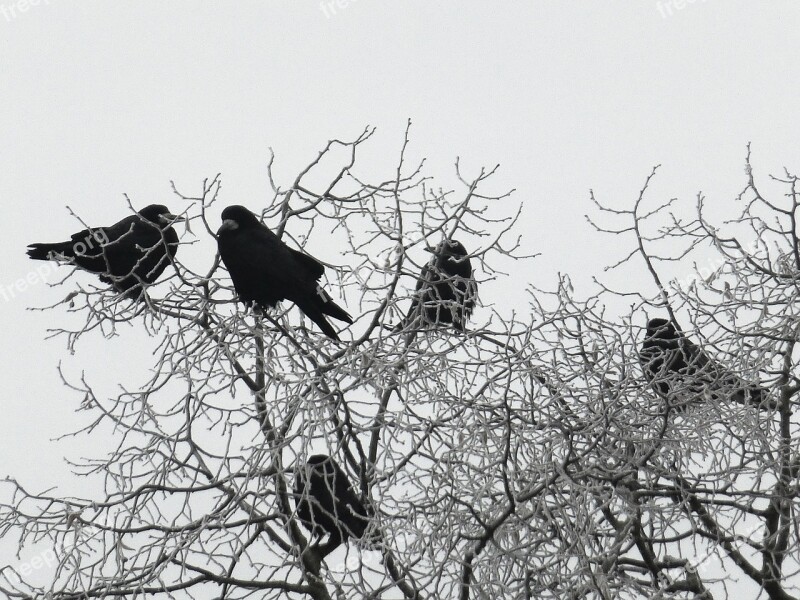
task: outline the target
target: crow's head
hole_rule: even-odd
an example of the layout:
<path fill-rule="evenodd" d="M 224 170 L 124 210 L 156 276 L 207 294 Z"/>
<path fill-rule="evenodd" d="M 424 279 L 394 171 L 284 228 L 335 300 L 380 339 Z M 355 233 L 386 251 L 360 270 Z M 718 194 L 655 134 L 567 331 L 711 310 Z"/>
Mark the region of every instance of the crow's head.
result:
<path fill-rule="evenodd" d="M 224 209 L 221 216 L 223 221 L 218 231 L 218 234 L 258 226 L 260 223 L 256 215 L 246 208 L 240 205 L 232 205 Z"/>
<path fill-rule="evenodd" d="M 172 214 L 166 206 L 158 204 L 151 204 L 141 210 L 138 214 L 143 218 L 162 228 L 165 228 L 177 221 L 186 221 L 184 217 Z"/>
<path fill-rule="evenodd" d="M 679 336 L 674 324 L 669 320 L 661 318 L 655 318 L 648 321 L 646 334 L 647 338 L 655 339 L 672 340 L 677 339 Z"/>
<path fill-rule="evenodd" d="M 426 250 L 438 256 L 444 257 L 463 258 L 468 254 L 464 246 L 459 241 L 445 239 L 436 246 L 432 248 L 430 247 L 426 248 Z"/>
<path fill-rule="evenodd" d="M 309 457 L 306 463 L 308 470 L 316 476 L 321 476 L 329 480 L 337 473 L 337 465 L 330 456 L 323 454 L 319 454 Z"/>

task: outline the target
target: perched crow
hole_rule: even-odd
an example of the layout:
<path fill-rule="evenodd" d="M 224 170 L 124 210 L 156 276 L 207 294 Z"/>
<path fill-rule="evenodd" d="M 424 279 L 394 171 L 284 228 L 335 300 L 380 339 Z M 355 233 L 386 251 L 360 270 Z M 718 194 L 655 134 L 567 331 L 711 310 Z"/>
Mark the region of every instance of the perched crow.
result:
<path fill-rule="evenodd" d="M 281 300 L 288 299 L 298 306 L 327 336 L 335 340 L 339 337 L 324 315 L 349 323 L 353 322 L 349 314 L 334 302 L 328 294 L 317 282 L 324 273 L 324 266 L 311 256 L 287 246 L 251 212 L 243 206 L 234 205 L 226 208 L 222 213 L 223 222 L 218 231 L 218 246 L 221 257 L 230 275 L 239 299 L 248 305 L 253 303 L 264 308 L 274 307 Z"/>
<path fill-rule="evenodd" d="M 694 402 L 701 402 L 707 395 L 722 400 L 729 399 L 739 403 L 756 405 L 764 411 L 776 408 L 776 403 L 768 400 L 768 390 L 744 380 L 707 356 L 700 348 L 676 330 L 675 324 L 665 319 L 657 318 L 648 321 L 646 335 L 640 353 L 640 359 L 646 379 L 656 391 L 666 399 L 673 408 L 682 408 Z"/>
<path fill-rule="evenodd" d="M 82 269 L 99 275 L 101 280 L 132 299 L 141 295 L 143 284 L 154 283 L 174 257 L 178 247 L 178 236 L 171 225 L 174 221 L 186 219 L 171 214 L 166 206 L 153 204 L 109 227 L 90 228 L 74 234 L 69 241 L 58 243 L 35 243 L 28 246 L 27 253 L 30 258 L 38 260 L 48 260 L 59 257 L 69 260 Z"/>
<path fill-rule="evenodd" d="M 424 266 L 417 282 L 415 294 L 407 316 L 395 327 L 395 331 L 403 329 L 409 325 L 415 327 L 440 324 L 451 324 L 459 330 L 463 331 L 466 323 L 472 312 L 477 294 L 477 285 L 473 275 L 471 264 L 466 250 L 460 242 L 453 240 L 444 240 L 435 249 L 425 248 L 435 256 Z"/>
<path fill-rule="evenodd" d="M 294 493 L 298 519 L 319 539 L 327 533 L 331 536 L 326 546 L 328 551 L 332 551 L 349 537 L 363 540 L 369 524 L 369 513 L 352 487 L 346 474 L 332 457 L 322 454 L 310 456 L 305 466 L 295 473 Z"/>

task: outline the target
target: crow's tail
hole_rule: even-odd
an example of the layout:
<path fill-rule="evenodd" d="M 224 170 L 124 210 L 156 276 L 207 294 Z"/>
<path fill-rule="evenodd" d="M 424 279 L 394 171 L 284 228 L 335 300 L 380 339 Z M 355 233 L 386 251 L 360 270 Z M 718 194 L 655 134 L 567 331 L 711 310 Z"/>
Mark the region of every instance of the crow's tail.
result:
<path fill-rule="evenodd" d="M 341 321 L 351 324 L 353 323 L 352 317 L 341 307 L 334 302 L 330 296 L 321 286 L 317 286 L 315 299 L 319 312 Z"/>
<path fill-rule="evenodd" d="M 69 241 L 62 243 L 38 243 L 30 244 L 27 249 L 27 254 L 31 259 L 40 260 L 47 260 L 51 259 L 51 254 L 62 254 L 65 256 L 70 257 L 74 256 L 72 249 L 72 245 Z"/>
<path fill-rule="evenodd" d="M 326 335 L 330 338 L 334 340 L 339 341 L 340 339 L 337 333 L 333 327 L 321 313 L 313 314 L 307 314 L 310 319 L 315 322 Z"/>
<path fill-rule="evenodd" d="M 296 304 L 307 317 L 311 320 L 330 338 L 337 341 L 340 339 L 336 331 L 331 325 L 325 317 L 318 303 L 316 302 L 309 304 L 296 302 Z"/>
<path fill-rule="evenodd" d="M 732 398 L 735 402 L 746 405 L 751 405 L 765 411 L 771 411 L 777 409 L 778 405 L 777 401 L 773 398 L 769 398 L 769 393 L 767 389 L 752 384 L 741 387 L 733 392 Z"/>

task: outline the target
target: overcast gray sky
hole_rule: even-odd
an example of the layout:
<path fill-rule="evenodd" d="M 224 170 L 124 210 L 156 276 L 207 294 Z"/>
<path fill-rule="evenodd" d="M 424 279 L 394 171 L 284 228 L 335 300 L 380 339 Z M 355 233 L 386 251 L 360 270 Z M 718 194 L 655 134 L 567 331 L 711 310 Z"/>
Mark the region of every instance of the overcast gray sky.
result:
<path fill-rule="evenodd" d="M 12 474 L 36 490 L 50 484 L 75 485 L 62 458 L 96 451 L 91 439 L 54 444 L 50 439 L 71 429 L 79 397 L 62 389 L 56 367 L 60 359 L 71 374 L 85 368 L 112 391 L 115 380 L 149 366 L 152 345 L 134 335 L 96 345 L 87 341 L 70 357 L 62 340 L 44 341 L 45 332 L 66 317 L 63 307 L 43 313 L 26 310 L 64 297 L 71 287 L 51 289 L 39 282 L 23 292 L 7 290 L 39 265 L 26 258 L 25 246 L 32 241 L 59 241 L 78 228 L 64 207 L 68 205 L 93 224 L 110 224 L 126 214 L 125 192 L 138 207 L 157 202 L 179 207 L 170 190 L 170 178 L 188 193 L 198 190 L 204 178 L 223 173 L 222 206 L 240 202 L 256 209 L 271 197 L 264 170 L 270 146 L 276 153 L 276 178 L 285 186 L 331 137 L 353 138 L 368 124 L 378 128 L 372 150 L 392 165 L 408 118 L 413 120 L 411 157 L 428 157 L 428 173 L 452 186 L 454 158 L 460 156 L 468 173 L 500 163 L 495 189 L 514 188 L 525 209 L 524 248 L 541 254 L 518 277 L 548 288 L 558 270 L 585 277 L 608 262 L 613 241 L 594 235 L 582 215 L 590 210 L 588 190 L 619 205 L 633 199 L 653 165 L 663 164 L 652 198 L 691 198 L 700 190 L 722 204 L 743 188 L 745 144 L 752 141 L 755 164 L 763 173 L 800 168 L 799 4 L 791 1 L 657 0 L 546 2 L 307 0 L 217 2 L 0 0 L 0 195 L 3 217 L 0 324 L 4 333 L 0 378 L 4 381 L 0 476 Z M 502 280 L 502 296 L 526 309 L 521 284 Z M 205 241 L 208 265 L 215 249 Z"/>

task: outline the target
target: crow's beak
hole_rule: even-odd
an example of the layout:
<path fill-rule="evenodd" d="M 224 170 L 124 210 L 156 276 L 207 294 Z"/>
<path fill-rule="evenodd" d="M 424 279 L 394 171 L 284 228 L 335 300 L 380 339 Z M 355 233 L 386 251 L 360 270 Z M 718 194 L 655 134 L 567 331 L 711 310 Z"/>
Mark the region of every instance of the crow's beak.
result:
<path fill-rule="evenodd" d="M 190 221 L 186 217 L 172 214 L 173 213 L 165 213 L 160 216 L 160 218 L 164 226 L 170 226 L 178 222 L 184 222 L 185 230 L 194 235 L 190 227 Z"/>
<path fill-rule="evenodd" d="M 424 249 L 427 252 L 431 253 L 435 253 L 436 249 L 435 247 L 427 246 L 425 246 Z"/>
<path fill-rule="evenodd" d="M 162 221 L 166 223 L 171 224 L 179 221 L 183 222 L 187 222 L 186 218 L 182 216 L 175 215 L 171 213 L 163 213 L 161 216 Z"/>
<path fill-rule="evenodd" d="M 231 219 L 224 219 L 218 231 L 218 233 L 229 231 L 233 231 L 239 228 L 239 224 L 235 221 Z"/>

